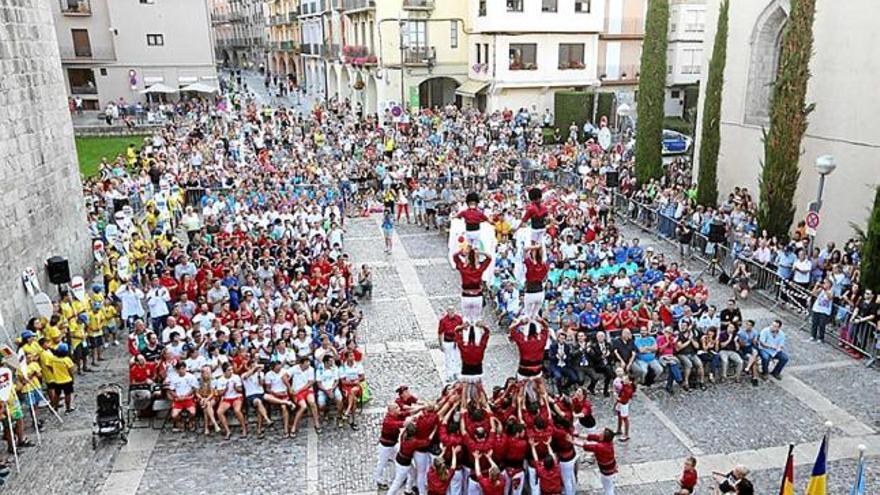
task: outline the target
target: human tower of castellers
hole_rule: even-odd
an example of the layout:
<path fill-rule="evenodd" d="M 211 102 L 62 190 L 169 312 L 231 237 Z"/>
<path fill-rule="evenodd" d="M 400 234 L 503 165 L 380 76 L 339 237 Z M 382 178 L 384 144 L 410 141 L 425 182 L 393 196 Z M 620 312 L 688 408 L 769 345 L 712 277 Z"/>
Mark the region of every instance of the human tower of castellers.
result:
<path fill-rule="evenodd" d="M 525 287 L 523 314 L 511 324 L 509 338 L 518 348 L 519 359 L 517 377 L 508 379 L 505 386 L 487 393 L 482 385 L 483 361 L 489 338 L 489 329 L 482 321 L 483 283 L 490 276 L 495 235 L 487 217 L 478 207 L 479 197 L 475 192 L 466 196 L 467 205 L 450 224 L 450 253 L 461 278 L 461 315 L 452 311 L 440 320 L 439 330 L 444 352 L 447 384 L 436 400 L 418 400 L 404 384 L 397 389 L 398 398 L 389 405 L 381 427 L 378 461 L 374 475 L 377 486 L 392 495 L 412 493 L 414 486 L 420 495 L 562 495 L 574 495 L 576 487 L 577 448 L 582 448 L 590 462 L 596 463 L 605 495 L 614 494 L 614 477 L 617 470 L 613 440 L 627 441 L 629 404 L 636 386 L 621 372 L 614 382 L 618 431 L 597 428 L 588 394 L 581 388 L 569 395 L 550 393 L 542 377 L 544 353 L 551 329 L 539 315 L 544 301 L 543 285 L 548 272 L 543 242 L 548 214 L 540 189 L 532 189 L 517 237 L 517 257 Z M 393 476 L 389 486 L 385 467 L 393 460 Z"/>

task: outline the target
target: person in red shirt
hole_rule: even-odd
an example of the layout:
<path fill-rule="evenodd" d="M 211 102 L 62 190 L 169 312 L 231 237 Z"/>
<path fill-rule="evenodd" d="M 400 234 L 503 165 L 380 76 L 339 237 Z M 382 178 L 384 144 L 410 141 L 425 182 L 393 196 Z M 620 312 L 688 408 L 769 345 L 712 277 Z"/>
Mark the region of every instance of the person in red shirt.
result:
<path fill-rule="evenodd" d="M 374 472 L 374 480 L 378 488 L 382 490 L 387 490 L 388 485 L 384 480 L 384 473 L 386 465 L 395 455 L 397 449 L 397 445 L 401 430 L 404 426 L 406 417 L 399 407 L 396 403 L 390 403 L 380 429 L 380 436 L 377 449 L 378 455 L 378 460 Z"/>
<path fill-rule="evenodd" d="M 464 384 L 464 396 L 469 398 L 471 384 L 478 387 L 482 380 L 483 370 L 483 361 L 489 338 L 489 329 L 484 323 L 478 323 L 460 327 L 455 336 L 455 343 L 460 353 L 462 365 L 461 370 L 461 380 Z"/>
<path fill-rule="evenodd" d="M 549 269 L 548 265 L 544 262 L 543 249 L 541 245 L 534 244 L 526 249 L 526 253 L 524 261 L 525 269 L 525 290 L 523 310 L 524 316 L 531 319 L 538 316 L 544 302 L 544 283 Z"/>
<path fill-rule="evenodd" d="M 534 470 L 537 477 L 537 484 L 540 490 L 531 492 L 543 495 L 561 495 L 563 486 L 559 465 L 556 455 L 550 447 L 549 439 L 546 443 L 546 454 L 542 459 L 534 461 Z M 531 446 L 533 457 L 537 459 L 536 442 L 532 441 Z"/>
<path fill-rule="evenodd" d="M 587 440 L 579 444 L 588 452 L 592 452 L 595 457 L 596 464 L 600 472 L 600 479 L 603 489 L 605 495 L 614 495 L 614 477 L 618 470 L 616 460 L 613 441 L 615 434 L 610 429 L 606 428 L 599 434 L 589 434 L 585 436 L 576 435 L 576 437 Z"/>
<path fill-rule="evenodd" d="M 489 218 L 477 207 L 480 200 L 478 193 L 473 192 L 469 192 L 466 197 L 467 208 L 459 212 L 456 217 L 464 220 L 465 224 L 465 238 L 469 246 L 475 247 L 479 241 L 480 224 L 484 222 L 490 222 Z"/>
<path fill-rule="evenodd" d="M 482 284 L 482 276 L 491 263 L 491 258 L 475 249 L 466 247 L 463 251 L 456 253 L 453 258 L 456 267 L 460 274 L 462 287 L 461 300 L 461 307 L 465 322 L 473 323 L 481 319 L 483 307 Z"/>
<path fill-rule="evenodd" d="M 620 328 L 632 330 L 638 327 L 638 323 L 639 317 L 635 310 L 633 310 L 633 305 L 632 300 L 628 300 L 625 302 L 625 306 L 618 314 L 618 321 Z"/>
<path fill-rule="evenodd" d="M 621 441 L 629 441 L 629 435 L 630 426 L 629 415 L 629 404 L 635 392 L 635 385 L 627 374 L 623 379 L 623 383 L 617 397 L 615 408 L 618 420 L 617 425 L 618 434 L 622 432 Z"/>
<path fill-rule="evenodd" d="M 505 432 L 502 439 L 501 460 L 502 466 L 504 470 L 508 491 L 513 495 L 518 495 L 521 493 L 525 483 L 524 463 L 529 454 L 529 444 L 526 435 L 524 425 L 514 417 L 509 417 L 505 425 Z"/>
<path fill-rule="evenodd" d="M 450 305 L 447 309 L 447 311 L 439 321 L 438 328 L 438 340 L 444 355 L 444 365 L 446 377 L 446 381 L 450 383 L 457 380 L 461 371 L 461 358 L 457 347 L 455 341 L 457 330 L 463 323 L 462 317 L 455 312 L 454 306 Z"/>
<path fill-rule="evenodd" d="M 444 445 L 441 451 L 441 455 L 434 458 L 431 466 L 427 474 L 427 495 L 446 495 L 457 467 L 457 456 L 461 449 L 461 446 L 449 447 Z M 451 462 L 448 467 L 445 460 L 447 452 L 451 452 Z"/>
<path fill-rule="evenodd" d="M 547 323 L 543 319 L 539 318 L 526 323 L 519 319 L 514 321 L 509 330 L 509 337 L 517 346 L 519 353 L 518 378 L 526 380 L 540 379 L 543 366 L 543 358 L 549 331 Z M 527 335 L 520 328 L 527 325 Z"/>
<path fill-rule="evenodd" d="M 619 332 L 620 329 L 618 313 L 612 302 L 607 302 L 600 313 L 600 319 L 602 323 L 602 329 L 607 333 L 609 338 L 613 338 L 615 336 L 615 332 Z"/>
<path fill-rule="evenodd" d="M 475 466 L 477 483 L 481 491 L 482 495 L 504 495 L 506 486 L 505 482 L 500 475 L 500 471 L 490 455 L 478 453 L 475 454 L 476 459 Z M 487 471 L 482 470 L 480 459 L 481 457 L 487 460 L 490 466 Z"/>
<path fill-rule="evenodd" d="M 695 469 L 697 462 L 695 458 L 690 456 L 685 459 L 682 473 L 679 482 L 680 487 L 689 494 L 693 493 L 698 481 L 698 471 Z"/>
<path fill-rule="evenodd" d="M 406 493 L 411 493 L 415 479 L 411 474 L 412 470 L 413 458 L 416 451 L 430 443 L 430 440 L 426 440 L 418 437 L 416 424 L 413 422 L 407 422 L 402 430 L 398 439 L 399 447 L 395 460 L 395 477 L 387 493 L 393 495 L 397 495 L 406 483 L 407 487 Z"/>
<path fill-rule="evenodd" d="M 529 190 L 528 195 L 530 201 L 525 210 L 522 220 L 522 224 L 529 222 L 530 230 L 530 238 L 532 242 L 542 243 L 547 223 L 548 210 L 542 202 L 542 191 L 538 188 L 533 188 Z"/>

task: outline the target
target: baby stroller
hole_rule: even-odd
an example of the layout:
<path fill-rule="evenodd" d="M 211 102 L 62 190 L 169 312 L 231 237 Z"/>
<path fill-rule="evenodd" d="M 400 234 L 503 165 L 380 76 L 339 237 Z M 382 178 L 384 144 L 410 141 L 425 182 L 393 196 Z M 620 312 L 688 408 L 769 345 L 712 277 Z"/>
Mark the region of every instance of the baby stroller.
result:
<path fill-rule="evenodd" d="M 117 384 L 105 384 L 98 388 L 96 400 L 97 409 L 92 434 L 92 448 L 97 449 L 99 437 L 119 437 L 123 443 L 127 443 L 127 427 L 124 412 L 125 407 L 122 401 L 122 388 Z"/>

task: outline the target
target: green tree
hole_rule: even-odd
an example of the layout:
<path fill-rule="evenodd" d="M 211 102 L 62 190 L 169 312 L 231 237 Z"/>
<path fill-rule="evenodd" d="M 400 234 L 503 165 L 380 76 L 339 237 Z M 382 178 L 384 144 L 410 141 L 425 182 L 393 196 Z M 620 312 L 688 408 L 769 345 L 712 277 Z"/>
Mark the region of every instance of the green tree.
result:
<path fill-rule="evenodd" d="M 873 207 L 865 233 L 861 255 L 860 269 L 861 273 L 860 281 L 864 287 L 876 291 L 880 291 L 880 186 L 875 189 L 875 197 Z"/>
<path fill-rule="evenodd" d="M 649 0 L 647 14 L 640 66 L 640 75 L 638 101 L 638 137 L 636 141 L 636 173 L 639 181 L 643 183 L 652 178 L 658 178 L 663 174 L 662 157 L 662 136 L 667 68 L 666 56 L 669 15 L 669 0 Z"/>
<path fill-rule="evenodd" d="M 718 196 L 717 173 L 718 157 L 720 146 L 720 120 L 724 73 L 726 62 L 726 49 L 728 34 L 728 22 L 729 0 L 722 0 L 720 7 L 712 56 L 710 63 L 703 110 L 701 136 L 697 198 L 699 203 L 705 205 L 713 207 L 717 205 Z"/>
<path fill-rule="evenodd" d="M 801 153 L 801 142 L 808 125 L 807 118 L 814 108 L 813 104 L 806 105 L 807 84 L 810 77 L 809 62 L 812 54 L 813 38 L 812 28 L 814 19 L 816 0 L 792 0 L 790 14 L 783 35 L 779 68 L 773 88 L 770 110 L 770 128 L 763 133 L 764 149 L 757 219 L 760 227 L 766 230 L 771 237 L 787 238 L 794 218 L 795 206 L 793 201 L 800 173 L 799 160 Z"/>

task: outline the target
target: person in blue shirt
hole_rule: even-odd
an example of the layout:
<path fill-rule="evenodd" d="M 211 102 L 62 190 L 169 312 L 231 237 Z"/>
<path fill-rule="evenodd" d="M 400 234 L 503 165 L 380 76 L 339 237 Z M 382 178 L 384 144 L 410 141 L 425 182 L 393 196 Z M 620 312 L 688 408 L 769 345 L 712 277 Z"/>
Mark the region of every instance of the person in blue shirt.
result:
<path fill-rule="evenodd" d="M 579 318 L 580 329 L 589 333 L 594 333 L 599 330 L 601 323 L 599 312 L 595 310 L 592 302 L 586 302 L 584 310 L 580 313 Z"/>
<path fill-rule="evenodd" d="M 649 334 L 647 327 L 642 326 L 639 335 L 635 337 L 634 342 L 635 346 L 638 351 L 636 359 L 633 362 L 632 369 L 635 375 L 637 381 L 644 381 L 645 385 L 650 385 L 663 371 L 663 367 L 658 360 L 656 356 L 657 346 L 656 338 Z"/>
<path fill-rule="evenodd" d="M 632 240 L 631 245 L 627 250 L 627 256 L 628 260 L 634 263 L 641 264 L 644 258 L 644 250 L 639 244 L 639 239 L 636 238 Z"/>
<path fill-rule="evenodd" d="M 762 367 L 762 378 L 766 379 L 768 374 L 770 361 L 775 359 L 776 363 L 771 374 L 776 380 L 781 380 L 781 373 L 789 360 L 789 356 L 785 353 L 785 334 L 781 329 L 782 325 L 781 321 L 777 319 L 768 327 L 761 330 L 758 340 L 759 353 Z"/>
<path fill-rule="evenodd" d="M 777 267 L 777 275 L 784 280 L 791 280 L 793 273 L 792 268 L 797 259 L 797 256 L 789 244 L 781 251 L 779 251 L 774 261 Z"/>

